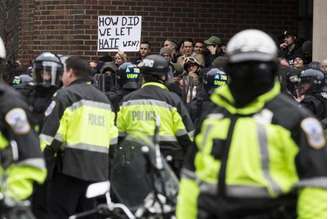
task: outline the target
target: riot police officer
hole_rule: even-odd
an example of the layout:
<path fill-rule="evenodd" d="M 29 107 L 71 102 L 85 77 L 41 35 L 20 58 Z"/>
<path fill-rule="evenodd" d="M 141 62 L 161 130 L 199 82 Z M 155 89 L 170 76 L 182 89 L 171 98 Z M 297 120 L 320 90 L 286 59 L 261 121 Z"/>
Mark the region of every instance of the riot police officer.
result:
<path fill-rule="evenodd" d="M 32 72 L 33 82 L 26 85 L 24 90 L 20 90 L 24 95 L 26 99 L 30 109 L 32 112 L 33 123 L 35 126 L 35 130 L 39 133 L 43 126 L 46 110 L 50 104 L 52 98 L 55 93 L 61 86 L 61 79 L 63 71 L 63 65 L 60 58 L 65 59 L 65 56 L 60 57 L 55 54 L 49 52 L 45 52 L 37 56 L 33 63 L 32 68 Z M 46 193 L 47 181 L 42 185 L 35 185 L 35 191 L 32 197 L 32 210 L 35 216 L 39 219 L 47 217 L 46 197 Z"/>
<path fill-rule="evenodd" d="M 201 73 L 201 75 L 203 75 L 202 79 L 202 83 L 203 85 L 201 90 L 197 95 L 195 99 L 193 100 L 189 106 L 190 108 L 190 113 L 191 117 L 194 122 L 195 126 L 198 126 L 195 124 L 198 124 L 199 120 L 209 107 L 211 103 L 210 98 L 210 96 L 216 88 L 221 87 L 227 84 L 228 80 L 228 76 L 227 75 L 224 71 L 217 68 L 205 68 Z"/>
<path fill-rule="evenodd" d="M 160 119 L 159 143 L 161 151 L 164 156 L 173 158 L 171 165 L 176 174 L 179 174 L 185 152 L 191 144 L 191 136 L 193 129 L 193 125 L 187 110 L 182 101 L 176 94 L 169 91 L 165 85 L 169 64 L 162 56 L 156 55 L 148 55 L 141 63 L 140 67 L 145 82 L 141 88 L 131 93 L 124 97 L 117 118 L 117 124 L 121 138 L 127 135 L 136 135 L 141 134 L 152 139 L 155 127 L 155 119 L 158 115 Z"/>
<path fill-rule="evenodd" d="M 210 112 L 202 121 L 195 135 L 195 146 L 190 150 L 182 173 L 177 210 L 177 219 L 186 218 L 252 219 L 256 218 L 267 219 L 295 218 L 297 213 L 297 218 L 326 218 L 326 146 L 322 128 L 319 122 L 306 111 L 299 107 L 291 100 L 280 93 L 280 85 L 276 79 L 277 63 L 277 49 L 273 40 L 264 32 L 257 30 L 244 30 L 232 37 L 227 46 L 228 63 L 225 69 L 230 78 L 229 85 L 216 90 L 210 97 L 214 104 Z"/>
<path fill-rule="evenodd" d="M 46 170 L 44 160 L 40 150 L 38 137 L 32 128 L 30 121 L 30 116 L 27 105 L 24 102 L 22 97 L 13 89 L 0 82 L 0 193 L 4 194 L 6 198 L 17 200 L 25 200 L 32 194 L 34 182 L 43 183 L 46 176 Z M 4 61 L 6 53 L 2 39 L 0 37 L 0 64 L 2 65 Z M 3 209 L 0 209 L 0 212 L 4 214 Z"/>
<path fill-rule="evenodd" d="M 44 114 L 47 108 L 51 101 L 51 98 L 61 85 L 61 78 L 63 71 L 63 65 L 59 57 L 52 53 L 48 52 L 44 52 L 37 57 L 33 62 L 32 69 L 32 76 L 34 80 L 34 83 L 28 85 L 30 92 L 26 93 L 27 103 L 28 101 L 29 106 L 32 111 L 33 119 L 34 124 L 38 126 L 38 130 L 42 129 Z"/>
<path fill-rule="evenodd" d="M 94 81 L 93 81 L 96 88 L 97 88 L 101 91 L 106 94 L 117 90 L 118 89 L 117 78 L 117 67 L 114 62 L 103 62 L 105 63 L 100 63 L 99 73 L 95 74 L 93 77 Z"/>
<path fill-rule="evenodd" d="M 301 97 L 299 100 L 301 105 L 302 105 L 309 110 L 321 121 L 326 119 L 327 109 L 327 100 L 326 93 L 324 90 L 325 84 L 324 79 L 325 79 L 324 75 L 320 70 L 312 69 L 308 69 L 301 72 L 300 77 L 300 85 L 299 92 Z"/>
<path fill-rule="evenodd" d="M 299 80 L 300 73 L 301 71 L 297 69 L 281 65 L 278 67 L 277 78 L 280 82 L 282 93 L 283 93 L 293 99 L 297 98 L 299 94 L 297 89 L 300 79 Z"/>
<path fill-rule="evenodd" d="M 12 82 L 11 81 L 11 86 L 17 91 L 23 95 L 25 98 L 31 92 L 31 88 L 34 84 L 33 79 L 30 75 L 26 74 L 21 74 L 23 75 L 15 76 L 14 77 L 14 78 Z"/>

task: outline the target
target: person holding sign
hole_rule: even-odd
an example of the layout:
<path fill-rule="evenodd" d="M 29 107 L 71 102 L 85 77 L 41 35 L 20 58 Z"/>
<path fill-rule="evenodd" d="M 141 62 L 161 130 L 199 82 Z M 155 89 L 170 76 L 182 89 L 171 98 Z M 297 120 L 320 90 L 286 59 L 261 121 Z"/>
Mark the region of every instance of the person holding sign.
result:
<path fill-rule="evenodd" d="M 127 57 L 126 53 L 122 52 L 123 51 L 119 51 L 115 54 L 114 59 L 114 61 L 117 67 L 118 67 L 124 63 L 127 62 Z"/>
<path fill-rule="evenodd" d="M 140 49 L 141 28 L 142 20 L 141 16 L 98 16 L 98 52 L 114 52 L 118 51 L 131 52 L 136 52 Z"/>

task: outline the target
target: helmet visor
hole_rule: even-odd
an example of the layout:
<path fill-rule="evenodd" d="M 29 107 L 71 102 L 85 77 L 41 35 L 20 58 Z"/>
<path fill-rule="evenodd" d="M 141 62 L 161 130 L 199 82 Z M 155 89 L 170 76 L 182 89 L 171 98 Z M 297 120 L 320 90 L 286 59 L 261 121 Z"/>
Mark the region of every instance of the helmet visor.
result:
<path fill-rule="evenodd" d="M 44 61 L 40 62 L 35 62 L 33 65 L 33 77 L 37 84 L 48 86 L 55 86 L 59 85 L 60 79 L 61 81 L 62 71 L 62 67 L 60 64 L 53 62 Z"/>

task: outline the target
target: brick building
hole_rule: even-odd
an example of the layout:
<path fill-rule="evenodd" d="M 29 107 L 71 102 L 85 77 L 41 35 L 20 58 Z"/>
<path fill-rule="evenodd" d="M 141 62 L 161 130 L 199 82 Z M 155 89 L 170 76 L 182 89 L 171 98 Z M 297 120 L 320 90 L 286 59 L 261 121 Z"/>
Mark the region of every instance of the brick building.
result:
<path fill-rule="evenodd" d="M 226 41 L 235 33 L 242 29 L 249 28 L 258 28 L 277 36 L 285 29 L 296 31 L 311 39 L 312 25 L 312 11 L 310 1 L 286 0 L 233 0 L 227 1 L 217 0 L 92 0 L 20 0 L 19 5 L 18 18 L 18 49 L 14 52 L 21 61 L 26 64 L 42 51 L 50 51 L 63 54 L 77 54 L 94 59 L 104 54 L 97 52 L 97 15 L 139 15 L 143 17 L 142 26 L 142 40 L 148 40 L 153 46 L 153 52 L 158 52 L 161 45 L 166 38 L 178 40 L 188 38 L 204 40 L 211 35 L 217 35 Z M 135 54 L 129 54 L 130 58 Z"/>

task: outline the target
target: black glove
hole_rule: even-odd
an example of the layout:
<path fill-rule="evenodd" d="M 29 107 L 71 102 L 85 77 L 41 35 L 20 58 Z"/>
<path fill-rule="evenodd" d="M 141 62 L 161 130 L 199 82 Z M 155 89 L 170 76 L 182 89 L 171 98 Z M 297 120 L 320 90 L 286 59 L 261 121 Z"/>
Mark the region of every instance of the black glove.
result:
<path fill-rule="evenodd" d="M 47 180 L 51 180 L 53 176 L 56 164 L 56 154 L 52 147 L 48 146 L 44 149 L 44 155 L 47 169 L 48 173 L 47 176 Z"/>

